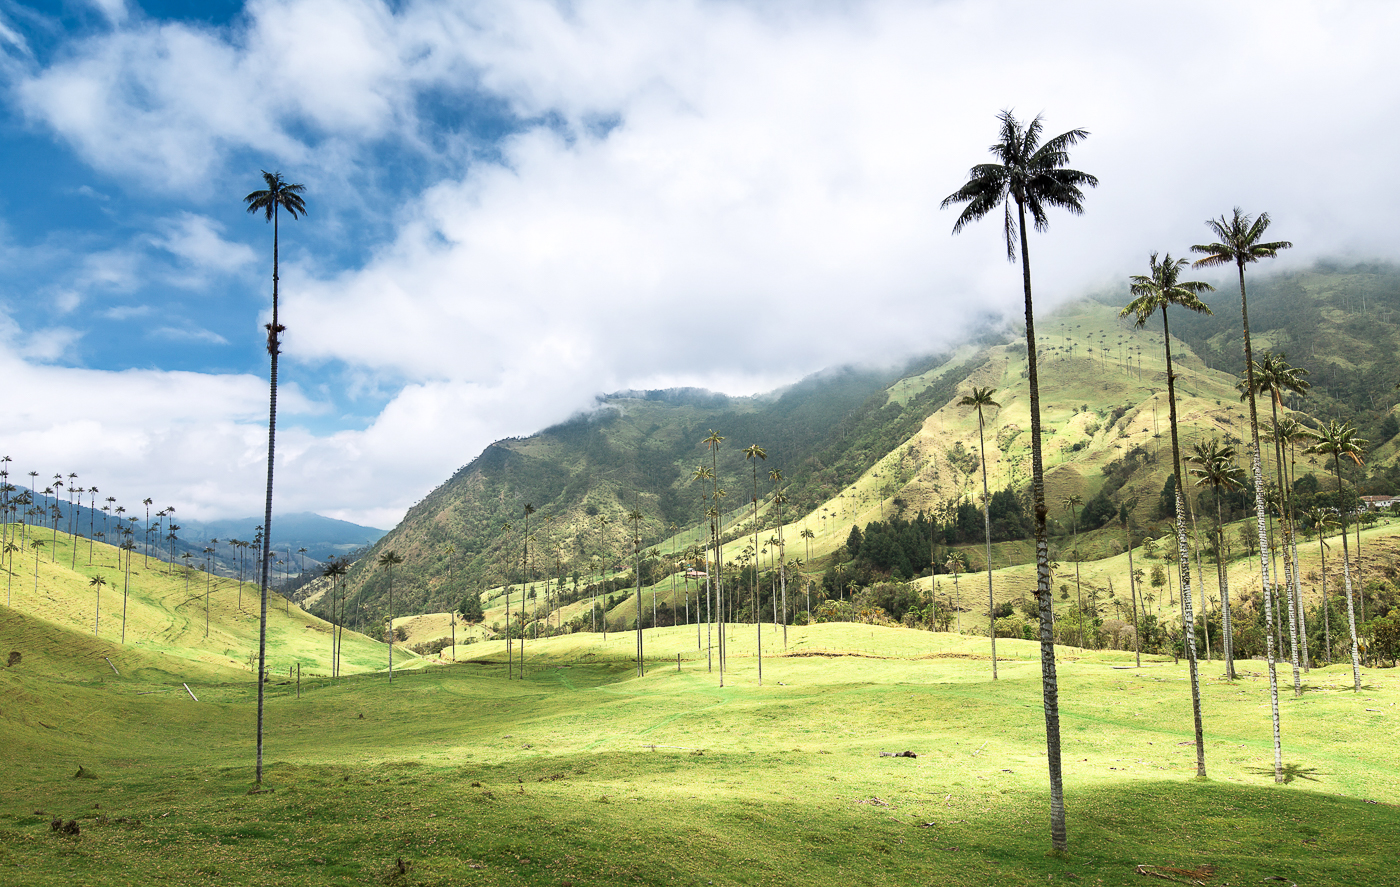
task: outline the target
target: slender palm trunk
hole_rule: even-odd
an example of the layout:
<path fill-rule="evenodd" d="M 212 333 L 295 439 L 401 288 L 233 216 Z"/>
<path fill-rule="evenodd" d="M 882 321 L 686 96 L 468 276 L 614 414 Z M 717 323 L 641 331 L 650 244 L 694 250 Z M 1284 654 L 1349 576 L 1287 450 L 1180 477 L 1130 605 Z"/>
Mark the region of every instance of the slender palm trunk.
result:
<path fill-rule="evenodd" d="M 1282 444 L 1280 439 L 1277 398 L 1272 395 L 1270 399 L 1276 459 L 1276 480 L 1279 492 L 1281 543 L 1283 558 L 1289 627 L 1290 652 L 1295 698 L 1300 698 L 1302 694 L 1299 661 L 1299 640 L 1294 575 L 1294 560 L 1291 542 L 1292 528 L 1289 518 L 1287 480 L 1284 465 Z"/>
<path fill-rule="evenodd" d="M 1272 597 L 1267 530 L 1267 517 L 1262 470 L 1251 340 L 1248 320 L 1243 258 L 1237 261 L 1240 286 L 1243 333 L 1252 447 L 1251 452 L 1251 473 L 1254 486 L 1257 529 L 1261 564 L 1261 581 L 1266 623 L 1266 651 L 1270 686 L 1274 755 L 1275 783 L 1284 783 L 1282 763 L 1277 674 L 1273 638 L 1274 634 Z"/>
<path fill-rule="evenodd" d="M 1351 579 L 1349 547 L 1346 522 L 1346 508 L 1343 504 L 1338 509 L 1341 516 L 1341 535 L 1343 546 L 1344 585 L 1348 610 L 1348 622 L 1351 639 L 1351 656 L 1355 691 L 1359 693 L 1361 686 L 1358 639 L 1357 637 L 1355 608 L 1353 602 L 1353 592 Z M 1338 485 L 1338 502 L 1341 503 L 1342 482 L 1339 453 L 1334 452 L 1334 463 Z"/>
<path fill-rule="evenodd" d="M 1320 522 L 1317 527 L 1321 563 L 1322 603 L 1324 622 L 1325 664 L 1330 666 L 1332 649 L 1330 638 L 1330 601 L 1328 591 L 1325 555 L 1325 528 Z"/>
<path fill-rule="evenodd" d="M 985 456 L 984 421 L 982 407 L 978 405 L 979 429 L 979 444 L 984 492 L 984 529 L 986 556 L 986 566 L 988 582 L 989 616 L 989 636 L 991 647 L 992 675 L 994 680 L 998 679 L 996 648 L 995 609 L 992 570 L 992 548 L 990 536 L 989 497 L 988 475 Z"/>
<path fill-rule="evenodd" d="M 1233 633 L 1229 600 L 1228 577 L 1225 565 L 1223 513 L 1220 500 L 1220 488 L 1216 487 L 1217 522 L 1216 533 L 1217 572 L 1221 598 L 1223 649 L 1225 659 L 1227 680 L 1236 680 L 1233 655 Z"/>
<path fill-rule="evenodd" d="M 1140 637 L 1138 606 L 1136 588 L 1136 578 L 1133 563 L 1133 542 L 1130 525 L 1125 524 L 1128 534 L 1127 546 L 1129 565 L 1130 595 L 1133 609 L 1134 647 L 1136 666 L 1141 668 Z"/>
<path fill-rule="evenodd" d="M 1057 675 L 1054 648 L 1052 600 L 1048 545 L 1047 510 L 1045 503 L 1044 477 L 1041 438 L 1041 422 L 1030 266 L 1024 203 L 1018 196 L 1017 204 L 1023 276 L 1032 443 L 1033 495 L 1037 573 L 1036 595 L 1040 619 L 1040 631 L 1043 705 L 1046 728 L 1047 760 L 1051 797 L 1051 833 L 1053 849 L 1064 852 L 1067 848 L 1067 834 L 1063 791 Z"/>
<path fill-rule="evenodd" d="M 1189 552 L 1186 525 L 1186 508 L 1183 490 L 1173 369 L 1166 304 L 1162 305 L 1169 402 L 1169 421 L 1172 444 L 1173 472 L 1175 479 L 1175 515 L 1183 624 L 1183 641 L 1189 669 L 1195 735 L 1197 776 L 1202 778 L 1206 777 L 1198 668 L 1194 629 L 1195 625 L 1192 604 Z"/>

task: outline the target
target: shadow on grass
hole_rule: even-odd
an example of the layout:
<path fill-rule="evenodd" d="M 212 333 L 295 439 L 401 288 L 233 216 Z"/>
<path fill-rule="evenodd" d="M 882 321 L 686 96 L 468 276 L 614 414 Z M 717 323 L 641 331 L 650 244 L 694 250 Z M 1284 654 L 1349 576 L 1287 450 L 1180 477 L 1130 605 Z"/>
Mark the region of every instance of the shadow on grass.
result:
<path fill-rule="evenodd" d="M 1314 782 L 1320 781 L 1314 775 L 1327 775 L 1315 768 L 1306 768 L 1296 764 L 1285 764 L 1283 768 L 1284 784 L 1291 784 L 1296 778 Z M 1256 768 L 1246 768 L 1247 772 L 1266 777 L 1274 777 L 1274 771 L 1272 767 L 1258 767 Z"/>

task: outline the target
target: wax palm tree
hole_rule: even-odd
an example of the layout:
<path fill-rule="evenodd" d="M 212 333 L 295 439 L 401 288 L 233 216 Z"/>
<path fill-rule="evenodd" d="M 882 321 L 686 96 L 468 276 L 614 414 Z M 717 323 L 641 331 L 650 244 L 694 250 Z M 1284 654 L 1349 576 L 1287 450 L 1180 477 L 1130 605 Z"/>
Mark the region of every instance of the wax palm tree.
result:
<path fill-rule="evenodd" d="M 1232 216 L 1206 221 L 1207 225 L 1218 239 L 1213 243 L 1193 245 L 1190 250 L 1203 256 L 1194 263 L 1198 268 L 1234 264 L 1238 272 L 1241 300 L 1242 326 L 1251 434 L 1251 474 L 1254 486 L 1257 530 L 1259 541 L 1261 580 L 1266 622 L 1266 647 L 1270 685 L 1276 783 L 1284 782 L 1280 736 L 1275 653 L 1273 648 L 1272 599 L 1264 481 L 1262 473 L 1252 347 L 1248 318 L 1245 266 L 1263 259 L 1276 257 L 1279 251 L 1293 246 L 1287 241 L 1264 242 L 1263 236 L 1270 223 L 1268 213 L 1261 213 L 1256 220 L 1236 207 Z"/>
<path fill-rule="evenodd" d="M 1176 305 L 1199 313 L 1212 314 L 1210 309 L 1198 295 L 1215 289 L 1205 282 L 1180 280 L 1180 270 L 1190 263 L 1185 259 L 1173 260 L 1168 252 L 1160 261 L 1155 251 L 1150 257 L 1148 275 L 1131 276 L 1130 293 L 1135 297 L 1120 313 L 1120 317 L 1134 314 L 1137 328 L 1142 328 L 1153 315 L 1160 311 L 1162 319 L 1168 385 L 1169 423 L 1172 444 L 1177 550 L 1183 609 L 1183 639 L 1189 666 L 1197 757 L 1197 777 L 1205 777 L 1204 748 L 1200 706 L 1198 668 L 1196 655 L 1187 536 L 1185 498 L 1183 487 L 1168 310 L 1168 305 Z"/>
<path fill-rule="evenodd" d="M 1077 510 L 1083 503 L 1082 497 L 1076 494 L 1062 498 L 1062 504 L 1071 509 L 1072 525 L 1072 534 L 1076 571 L 1076 594 L 1080 612 L 1079 626 L 1080 632 L 1080 648 L 1084 648 L 1083 623 L 1083 608 L 1082 589 L 1080 577 L 1080 557 L 1077 545 Z"/>
<path fill-rule="evenodd" d="M 343 622 L 343 613 L 340 619 L 336 619 L 337 594 L 338 586 L 347 572 L 346 564 L 341 560 L 331 559 L 323 568 L 322 575 L 331 581 L 331 604 L 332 662 L 332 678 L 339 677 L 340 643 L 340 636 L 344 631 L 338 631 L 338 624 Z"/>
<path fill-rule="evenodd" d="M 121 639 L 121 643 L 125 644 L 125 635 L 131 564 L 131 558 L 136 546 L 129 533 L 118 549 L 119 561 L 121 551 L 126 551 L 126 560 L 124 580 Z"/>
<path fill-rule="evenodd" d="M 1133 537 L 1131 523 L 1131 512 L 1136 506 L 1138 499 L 1134 498 L 1124 502 L 1119 508 L 1119 519 L 1123 526 L 1127 539 L 1126 551 L 1128 555 L 1130 594 L 1133 616 L 1134 640 L 1134 649 L 1137 668 L 1141 666 L 1140 639 L 1140 630 L 1138 616 L 1138 595 L 1137 590 L 1141 571 L 1135 569 L 1133 562 Z"/>
<path fill-rule="evenodd" d="M 1325 535 L 1329 526 L 1336 525 L 1329 510 L 1320 506 L 1314 506 L 1303 515 L 1311 522 L 1318 537 L 1321 563 L 1322 604 L 1324 619 L 1325 664 L 1330 666 L 1332 648 L 1330 637 L 1330 603 L 1328 591 L 1326 568 L 1326 548 Z"/>
<path fill-rule="evenodd" d="M 1279 513 L 1283 536 L 1282 542 L 1286 595 L 1288 606 L 1291 663 L 1293 671 L 1295 698 L 1302 695 L 1299 671 L 1297 608 L 1294 559 L 1292 545 L 1293 527 L 1291 517 L 1292 510 L 1283 457 L 1283 441 L 1278 410 L 1285 392 L 1304 395 L 1311 386 L 1306 380 L 1309 371 L 1288 364 L 1284 355 L 1265 351 L 1253 367 L 1253 393 L 1269 395 L 1272 419 L 1272 438 L 1275 446 L 1276 458 L 1275 463 L 1277 488 L 1280 496 Z M 1247 382 L 1242 380 L 1237 384 L 1243 401 L 1251 392 L 1245 390 Z"/>
<path fill-rule="evenodd" d="M 20 545 L 13 541 L 5 541 L 3 548 L 3 552 L 9 556 L 9 568 L 7 572 L 7 607 L 11 606 L 11 586 L 14 570 L 13 558 L 15 553 L 21 550 Z"/>
<path fill-rule="evenodd" d="M 786 595 L 786 575 L 784 526 L 782 506 L 787 503 L 787 497 L 782 488 L 781 483 L 784 478 L 782 470 L 774 467 L 769 473 L 770 479 L 774 485 L 774 504 L 777 511 L 778 532 L 777 537 L 778 570 L 783 614 L 783 641 L 785 651 L 787 646 L 788 605 Z"/>
<path fill-rule="evenodd" d="M 714 608 L 712 593 L 710 554 L 711 547 L 708 543 L 703 546 L 705 567 L 706 634 L 707 672 L 713 672 L 713 642 L 712 619 Z M 700 463 L 693 472 L 692 479 L 699 482 L 701 493 L 701 505 L 702 515 L 709 520 L 712 536 L 714 523 L 707 504 L 709 496 L 705 488 L 705 481 L 714 479 L 714 474 L 711 468 Z M 697 627 L 698 625 L 698 605 L 697 601 Z"/>
<path fill-rule="evenodd" d="M 718 486 L 717 455 L 720 445 L 725 438 L 717 433 L 714 429 L 710 429 L 708 437 L 703 441 L 709 450 L 712 457 L 711 474 L 710 478 L 712 487 L 713 511 L 711 518 L 711 531 L 715 554 L 713 560 L 716 612 L 715 616 L 718 638 L 720 673 L 720 686 L 724 686 L 724 677 L 726 662 L 726 648 L 724 630 L 724 616 L 725 610 L 722 589 L 723 548 L 721 542 L 723 512 L 722 507 L 722 492 Z"/>
<path fill-rule="evenodd" d="M 752 587 L 754 618 L 757 634 L 758 686 L 762 687 L 762 652 L 761 635 L 762 621 L 758 606 L 759 595 L 758 582 L 758 574 L 759 570 L 757 558 L 759 530 L 757 485 L 757 474 L 758 460 L 766 462 L 766 450 L 755 443 L 744 450 L 746 461 L 750 461 L 753 475 L 752 504 L 755 561 L 752 576 Z"/>
<path fill-rule="evenodd" d="M 1233 655 L 1233 631 L 1228 586 L 1228 576 L 1224 562 L 1224 530 L 1222 500 L 1224 492 L 1242 489 L 1246 486 L 1244 470 L 1236 463 L 1237 452 L 1234 447 L 1213 438 L 1207 442 L 1195 444 L 1188 461 L 1194 465 L 1187 472 L 1196 479 L 1197 485 L 1206 485 L 1214 490 L 1217 514 L 1214 545 L 1215 544 L 1222 619 L 1222 629 L 1227 679 L 1236 680 Z"/>
<path fill-rule="evenodd" d="M 306 212 L 302 185 L 285 182 L 279 172 L 269 173 L 265 169 L 262 173 L 267 188 L 248 193 L 243 199 L 249 214 L 262 213 L 274 226 L 272 322 L 265 325 L 270 363 L 269 430 L 263 544 L 260 569 L 260 589 L 261 603 L 259 637 L 259 652 L 256 783 L 261 784 L 262 778 L 264 671 L 266 652 L 266 617 L 268 574 L 270 556 L 275 444 L 276 411 L 280 336 L 285 329 L 279 320 L 279 227 L 280 211 L 286 211 L 294 220 Z"/>
<path fill-rule="evenodd" d="M 1038 232 L 1048 229 L 1047 207 L 1060 207 L 1076 215 L 1082 214 L 1083 188 L 1098 185 L 1095 176 L 1065 167 L 1069 160 L 1068 149 L 1089 135 L 1082 129 L 1069 130 L 1042 143 L 1043 126 L 1039 115 L 1024 127 L 1008 110 L 998 115 L 1001 126 L 998 142 L 989 148 L 998 162 L 977 165 L 970 170 L 968 182 L 942 202 L 942 207 L 967 203 L 954 227 L 953 233 L 1003 207 L 1004 231 L 1008 260 L 1015 262 L 1019 239 L 1025 307 L 1037 561 L 1037 597 L 1041 618 L 1042 678 L 1047 734 L 1047 754 L 1051 794 L 1051 835 L 1053 848 L 1061 852 L 1067 848 L 1060 755 L 1058 694 L 1050 611 L 1052 604 L 1041 435 L 1041 421 L 1028 240 L 1026 230 L 1027 212 Z"/>
<path fill-rule="evenodd" d="M 100 575 L 95 575 L 89 579 L 89 585 L 95 589 L 95 622 L 94 631 L 96 637 L 99 634 L 100 626 L 100 596 L 102 587 L 107 583 L 106 578 Z"/>
<path fill-rule="evenodd" d="M 388 620 L 389 634 L 388 644 L 389 648 L 389 682 L 392 683 L 393 665 L 393 658 L 392 654 L 395 637 L 393 623 L 394 614 L 393 597 L 393 567 L 404 562 L 403 558 L 395 551 L 391 550 L 381 554 L 377 565 L 388 568 L 388 600 L 389 616 Z"/>
<path fill-rule="evenodd" d="M 640 540 L 640 521 L 645 517 L 636 507 L 625 518 L 634 524 L 634 562 L 636 574 L 636 652 L 638 667 L 638 677 L 644 676 L 642 620 L 642 564 Z"/>
<path fill-rule="evenodd" d="M 529 520 L 531 515 L 535 513 L 536 509 L 531 503 L 526 503 L 523 510 L 524 516 L 524 527 L 522 535 L 522 556 L 521 566 L 522 584 L 520 606 L 521 626 L 519 650 L 519 676 L 523 678 L 526 632 L 525 608 L 526 596 L 526 585 L 531 580 L 529 554 L 529 545 L 532 538 L 529 529 Z"/>
<path fill-rule="evenodd" d="M 148 567 L 149 557 L 149 528 L 150 508 L 154 500 L 148 497 L 141 501 L 145 508 L 146 518 L 145 522 L 146 528 L 145 540 L 143 544 L 143 567 Z"/>
<path fill-rule="evenodd" d="M 999 408 L 1000 404 L 993 400 L 994 389 L 987 387 L 974 387 L 969 395 L 964 396 L 959 402 L 959 406 L 973 407 L 977 410 L 979 434 L 979 456 L 984 489 L 983 506 L 989 603 L 989 635 L 991 643 L 992 672 L 994 681 L 998 678 L 996 657 L 995 608 L 992 572 L 992 549 L 991 545 L 989 508 L 990 500 L 986 459 L 984 429 L 984 409 L 994 407 Z"/>
<path fill-rule="evenodd" d="M 1346 457 L 1358 466 L 1363 465 L 1363 458 L 1368 442 L 1360 437 L 1350 421 L 1343 423 L 1332 420 L 1316 433 L 1317 443 L 1307 449 L 1308 453 L 1332 456 L 1338 491 L 1337 502 L 1343 545 L 1344 582 L 1348 609 L 1348 620 L 1351 637 L 1351 653 L 1355 691 L 1360 692 L 1359 655 L 1352 587 L 1349 563 L 1349 553 L 1346 518 L 1350 506 L 1342 501 L 1343 483 L 1341 473 L 1341 460 Z"/>

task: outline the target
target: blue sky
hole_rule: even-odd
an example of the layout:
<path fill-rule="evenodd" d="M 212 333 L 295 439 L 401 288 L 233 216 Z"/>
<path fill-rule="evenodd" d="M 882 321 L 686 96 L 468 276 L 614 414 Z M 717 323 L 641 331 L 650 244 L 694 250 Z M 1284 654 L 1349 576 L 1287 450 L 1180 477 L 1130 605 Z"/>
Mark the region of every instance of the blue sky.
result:
<path fill-rule="evenodd" d="M 372 0 L 263 0 L 246 4 L 85 0 L 35 5 L 0 0 L 0 156 L 12 174 L 0 197 L 0 358 L 8 417 L 0 444 L 16 472 L 70 473 L 132 503 L 148 496 L 204 520 L 261 511 L 267 361 L 260 328 L 270 307 L 271 227 L 241 207 L 265 168 L 306 185 L 307 217 L 282 225 L 284 351 L 277 505 L 385 527 L 493 439 L 537 431 L 616 389 L 690 384 L 750 394 L 834 364 L 894 359 L 948 344 L 977 312 L 1017 313 L 1020 273 L 1002 260 L 995 222 L 949 237 L 954 215 L 937 208 L 994 139 L 996 111 L 1044 112 L 1048 131 L 1091 130 L 1073 161 L 1102 180 L 1081 219 L 1058 215 L 1032 245 L 1037 291 L 1044 307 L 1142 271 L 1150 251 L 1181 253 L 1207 233 L 1201 222 L 1238 206 L 1272 213 L 1277 234 L 1298 244 L 1280 267 L 1327 257 L 1392 259 L 1397 177 L 1388 174 L 1400 80 L 1390 43 L 1400 15 L 1392 4 L 1183 2 L 1178 4 L 937 2 L 793 3 L 614 0 L 377 3 Z"/>

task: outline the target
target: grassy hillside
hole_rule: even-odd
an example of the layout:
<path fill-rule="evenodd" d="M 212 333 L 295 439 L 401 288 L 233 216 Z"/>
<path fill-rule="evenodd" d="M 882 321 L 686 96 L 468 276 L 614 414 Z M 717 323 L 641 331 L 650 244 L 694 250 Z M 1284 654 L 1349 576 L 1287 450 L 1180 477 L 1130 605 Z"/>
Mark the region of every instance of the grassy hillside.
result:
<path fill-rule="evenodd" d="M 10 648 L 28 657 L 30 650 L 52 644 L 55 631 L 67 638 L 83 639 L 84 648 L 111 659 L 118 671 L 154 668 L 169 675 L 169 680 L 250 680 L 258 644 L 259 606 L 257 585 L 196 572 L 134 554 L 128 574 L 125 557 L 115 547 L 45 530 L 9 525 L 10 538 L 20 549 L 2 565 L 9 605 L 1 610 L 8 624 L 26 626 Z M 330 624 L 270 593 L 267 649 L 269 674 L 286 676 L 299 662 L 304 676 L 330 674 Z M 342 650 L 342 670 L 348 673 L 387 667 L 387 647 L 364 636 L 347 631 Z M 108 666 L 93 652 L 86 659 L 99 677 Z M 92 584 L 93 577 L 107 580 L 101 588 Z M 418 657 L 404 650 L 404 664 Z"/>
<path fill-rule="evenodd" d="M 990 682 L 984 641 L 910 630 L 828 625 L 790 630 L 790 657 L 767 659 L 759 688 L 746 626 L 735 629 L 727 687 L 720 688 L 684 628 L 647 630 L 648 674 L 636 679 L 631 636 L 604 645 L 578 634 L 531 645 L 524 680 L 506 680 L 498 649 L 474 644 L 474 662 L 410 673 L 390 685 L 378 674 L 307 687 L 270 687 L 268 777 L 262 793 L 250 794 L 253 686 L 193 684 L 199 703 L 138 675 L 99 683 L 39 660 L 0 671 L 0 742 L 7 750 L 8 778 L 0 787 L 0 882 L 17 886 L 95 883 L 498 885 L 731 884 L 1047 883 L 1144 884 L 1144 873 L 1216 884 L 1386 885 L 1394 882 L 1390 850 L 1400 838 L 1400 779 L 1393 768 L 1400 683 L 1393 670 L 1367 671 L 1363 694 L 1350 693 L 1345 670 L 1314 670 L 1304 699 L 1283 701 L 1285 785 L 1273 784 L 1267 682 L 1254 675 L 1230 685 L 1210 675 L 1202 685 L 1210 780 L 1195 780 L 1185 668 L 1150 659 L 1135 670 L 1122 653 L 1065 657 L 1060 670 L 1070 854 L 1050 857 L 1037 650 L 1033 643 L 1002 642 L 1001 681 Z M 82 833 L 73 838 L 49 830 L 52 819 L 75 820 Z M 0 644 L 12 645 L 12 620 L 0 621 Z M 881 757 L 905 749 L 917 759 Z"/>

